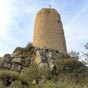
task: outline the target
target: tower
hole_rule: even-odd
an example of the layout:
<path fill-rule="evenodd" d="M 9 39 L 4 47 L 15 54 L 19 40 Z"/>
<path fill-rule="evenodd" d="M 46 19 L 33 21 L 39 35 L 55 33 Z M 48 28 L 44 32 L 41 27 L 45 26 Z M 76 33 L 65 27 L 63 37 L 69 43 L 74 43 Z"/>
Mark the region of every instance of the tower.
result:
<path fill-rule="evenodd" d="M 58 12 L 54 9 L 48 8 L 44 8 L 42 9 L 37 13 L 35 21 L 34 29 L 33 42 L 33 46 L 40 48 L 46 47 L 47 48 L 57 50 L 61 53 L 67 53 L 66 46 L 66 44 L 64 34 L 63 28 L 60 16 Z"/>

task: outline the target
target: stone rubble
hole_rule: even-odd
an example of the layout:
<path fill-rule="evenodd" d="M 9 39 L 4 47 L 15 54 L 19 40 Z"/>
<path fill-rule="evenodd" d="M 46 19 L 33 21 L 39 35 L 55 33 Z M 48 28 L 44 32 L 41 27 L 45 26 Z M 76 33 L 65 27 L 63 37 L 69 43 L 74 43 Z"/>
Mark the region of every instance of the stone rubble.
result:
<path fill-rule="evenodd" d="M 48 67 L 53 68 L 54 66 L 54 61 L 53 60 L 57 58 L 58 58 L 59 54 L 59 52 L 55 50 L 48 49 L 44 48 L 37 48 L 35 51 L 35 55 L 34 62 L 38 65 L 40 66 L 38 67 Z"/>
<path fill-rule="evenodd" d="M 29 66 L 32 62 L 30 61 L 32 61 L 40 67 L 46 67 L 53 68 L 54 66 L 54 61 L 53 60 L 59 57 L 59 52 L 55 50 L 48 49 L 44 48 L 33 48 L 30 52 L 29 50 L 30 54 L 26 55 L 28 56 L 24 58 L 20 56 L 22 55 L 21 54 L 25 53 L 24 52 L 22 47 L 21 50 L 19 47 L 17 51 L 17 47 L 16 50 L 10 55 L 11 54 L 6 54 L 2 57 L 0 57 L 0 68 L 13 70 L 14 71 L 20 71 L 25 67 Z"/>

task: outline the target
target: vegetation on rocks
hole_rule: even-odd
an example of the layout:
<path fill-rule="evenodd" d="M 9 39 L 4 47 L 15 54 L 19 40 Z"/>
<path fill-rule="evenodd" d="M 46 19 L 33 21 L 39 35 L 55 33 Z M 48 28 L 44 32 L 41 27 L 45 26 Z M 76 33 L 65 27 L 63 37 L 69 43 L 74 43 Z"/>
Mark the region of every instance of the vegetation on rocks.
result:
<path fill-rule="evenodd" d="M 26 67 L 22 70 L 20 74 L 17 72 L 6 70 L 1 70 L 0 73 L 0 80 L 1 78 L 0 84 L 0 88 L 4 88 L 5 86 L 5 79 L 9 80 L 8 77 L 10 77 L 10 81 L 12 79 L 14 79 L 9 86 L 9 88 L 32 88 L 30 87 L 37 88 L 87 88 L 88 86 L 88 68 L 85 66 L 80 62 L 73 58 L 69 58 L 59 59 L 57 58 L 54 62 L 56 67 L 53 68 L 55 69 L 43 68 L 45 69 L 41 68 L 40 68 L 33 63 L 27 67 Z M 6 86 L 8 87 L 7 84 Z"/>
<path fill-rule="evenodd" d="M 36 53 L 40 54 L 40 58 L 42 53 L 44 53 L 45 56 L 47 59 L 44 59 L 48 61 L 48 62 L 53 60 L 54 66 L 53 68 L 48 67 L 44 67 L 42 68 L 35 64 L 33 60 L 31 60 L 32 54 L 34 53 L 35 49 L 33 46 L 30 45 L 26 47 L 27 48 L 19 48 L 13 53 L 16 53 L 14 57 L 14 55 L 12 56 L 21 61 L 18 62 L 14 64 L 18 65 L 18 64 L 22 66 L 22 69 L 19 71 L 13 70 L 15 71 L 9 70 L 11 69 L 1 68 L 0 71 L 0 88 L 33 88 L 31 87 L 36 88 L 88 88 L 88 67 L 81 62 L 76 59 L 76 57 L 72 57 L 68 55 L 60 54 L 60 53 L 55 51 L 55 53 L 53 50 L 49 50 L 44 48 L 45 49 L 37 49 L 37 51 L 40 51 Z M 7 59 L 7 57 L 10 57 L 11 60 L 10 62 L 15 60 L 11 57 L 9 56 L 11 55 L 4 55 L 5 59 Z M 46 57 L 46 55 L 47 55 L 49 56 Z M 20 53 L 21 51 L 23 53 Z M 47 60 L 48 58 L 50 60 Z M 28 50 L 24 50 L 26 49 Z M 33 50 L 34 48 L 34 52 Z M 18 52 L 19 50 L 20 52 Z M 47 54 L 46 52 L 47 50 Z M 22 62 L 21 60 L 22 58 Z"/>

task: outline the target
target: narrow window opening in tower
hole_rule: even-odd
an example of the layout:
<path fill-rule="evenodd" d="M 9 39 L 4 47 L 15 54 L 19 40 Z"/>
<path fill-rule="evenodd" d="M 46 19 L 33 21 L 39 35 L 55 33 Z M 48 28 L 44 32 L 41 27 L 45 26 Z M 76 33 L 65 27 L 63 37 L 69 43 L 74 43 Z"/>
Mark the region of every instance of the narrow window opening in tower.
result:
<path fill-rule="evenodd" d="M 58 22 L 59 23 L 60 23 L 59 19 Z"/>

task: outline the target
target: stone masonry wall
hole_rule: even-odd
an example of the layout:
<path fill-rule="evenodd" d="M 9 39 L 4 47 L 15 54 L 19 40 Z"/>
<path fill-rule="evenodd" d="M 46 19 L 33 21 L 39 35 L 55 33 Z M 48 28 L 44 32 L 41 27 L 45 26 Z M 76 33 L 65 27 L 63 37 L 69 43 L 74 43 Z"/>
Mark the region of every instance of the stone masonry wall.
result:
<path fill-rule="evenodd" d="M 61 53 L 67 53 L 65 40 L 64 33 L 61 20 L 59 13 L 57 13 L 57 11 L 55 9 L 45 8 L 41 10 L 40 10 L 37 15 L 36 18 L 34 28 L 33 44 L 33 46 L 41 48 L 45 47 L 48 48 L 52 49 L 57 50 Z"/>

